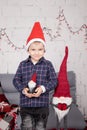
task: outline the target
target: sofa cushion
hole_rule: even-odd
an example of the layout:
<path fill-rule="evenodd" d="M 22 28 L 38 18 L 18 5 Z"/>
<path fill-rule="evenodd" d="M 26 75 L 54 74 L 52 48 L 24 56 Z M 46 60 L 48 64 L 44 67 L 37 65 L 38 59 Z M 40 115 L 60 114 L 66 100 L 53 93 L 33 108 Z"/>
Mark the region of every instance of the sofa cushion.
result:
<path fill-rule="evenodd" d="M 0 104 L 1 102 L 5 102 L 9 103 L 8 99 L 7 98 L 4 93 L 3 89 L 2 88 L 1 81 L 0 84 Z"/>
<path fill-rule="evenodd" d="M 15 104 L 19 105 L 20 103 L 20 96 L 19 92 L 9 93 L 5 92 L 5 96 L 6 96 L 10 103 L 11 104 Z"/>
<path fill-rule="evenodd" d="M 10 104 L 14 104 L 12 103 L 19 105 L 19 104 L 20 100 L 19 102 L 20 98 L 19 95 L 20 97 L 20 95 L 16 88 L 14 87 L 13 82 L 14 74 L 0 74 L 0 79 L 2 86 L 5 97 L 7 98 Z"/>
<path fill-rule="evenodd" d="M 13 80 L 14 74 L 0 74 L 0 82 L 1 80 L 2 87 L 5 93 L 6 92 L 17 92 L 17 90 L 14 86 L 13 84 Z"/>
<path fill-rule="evenodd" d="M 11 108 L 9 104 L 9 102 L 4 93 L 0 82 L 0 113 L 3 112 L 8 112 L 12 109 Z"/>

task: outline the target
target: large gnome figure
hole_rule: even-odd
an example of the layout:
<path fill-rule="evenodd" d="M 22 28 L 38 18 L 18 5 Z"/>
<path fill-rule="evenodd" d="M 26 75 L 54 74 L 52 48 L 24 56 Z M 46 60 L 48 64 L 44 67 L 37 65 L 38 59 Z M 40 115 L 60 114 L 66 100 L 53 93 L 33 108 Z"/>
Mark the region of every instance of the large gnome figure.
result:
<path fill-rule="evenodd" d="M 72 98 L 70 94 L 70 88 L 69 83 L 67 77 L 67 64 L 68 52 L 68 48 L 66 45 L 65 51 L 65 55 L 61 65 L 60 68 L 58 76 L 58 85 L 55 90 L 52 101 L 52 103 L 54 107 L 54 109 L 58 117 L 59 122 L 63 119 L 66 114 L 67 116 L 68 111 L 69 113 L 70 106 L 72 102 Z"/>

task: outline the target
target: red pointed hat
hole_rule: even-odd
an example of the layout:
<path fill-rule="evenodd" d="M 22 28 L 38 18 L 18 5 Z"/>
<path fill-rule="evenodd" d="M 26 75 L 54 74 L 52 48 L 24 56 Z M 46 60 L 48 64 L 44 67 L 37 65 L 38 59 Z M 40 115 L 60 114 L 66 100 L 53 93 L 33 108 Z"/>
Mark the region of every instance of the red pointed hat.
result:
<path fill-rule="evenodd" d="M 41 27 L 40 22 L 35 22 L 31 32 L 26 42 L 27 50 L 31 43 L 32 43 L 36 41 L 41 41 L 39 42 L 43 43 L 44 47 L 45 45 L 45 40 L 42 28 Z"/>
<path fill-rule="evenodd" d="M 58 76 L 58 86 L 56 88 L 53 96 L 56 97 L 71 97 L 70 92 L 70 87 L 67 77 L 67 64 L 68 52 L 68 48 L 66 45 L 65 51 L 65 55 L 61 65 L 60 68 Z"/>
<path fill-rule="evenodd" d="M 36 74 L 35 72 L 32 76 L 31 80 L 36 83 Z"/>

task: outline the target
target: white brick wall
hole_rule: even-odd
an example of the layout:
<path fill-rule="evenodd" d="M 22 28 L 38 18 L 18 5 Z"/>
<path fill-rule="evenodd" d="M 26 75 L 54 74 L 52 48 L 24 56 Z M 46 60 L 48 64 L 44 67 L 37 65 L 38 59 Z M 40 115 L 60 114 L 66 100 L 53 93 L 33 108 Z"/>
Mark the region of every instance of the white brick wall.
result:
<path fill-rule="evenodd" d="M 53 63 L 56 71 L 58 71 L 62 60 L 64 55 L 64 49 L 66 44 L 69 48 L 69 54 L 68 61 L 67 66 L 68 64 L 68 70 L 73 71 L 76 75 L 76 90 L 77 102 L 81 111 L 83 115 L 87 118 L 87 105 L 86 101 L 87 93 L 87 61 L 86 63 L 87 55 L 87 29 L 86 27 L 82 27 L 83 23 L 87 25 L 87 0 L 36 0 L 0 0 L 0 73 L 15 73 L 19 63 L 21 60 L 26 58 L 27 56 L 25 49 L 21 49 L 25 43 L 28 36 L 32 27 L 34 22 L 36 21 L 40 21 L 42 25 L 43 29 L 45 27 L 47 28 L 44 32 L 47 43 L 47 51 L 45 56 L 50 59 Z M 59 24 L 58 17 L 62 9 L 63 9 L 63 11 L 62 15 L 64 15 L 64 16 L 60 18 L 65 18 L 65 20 L 61 19 L 62 21 L 60 26 Z M 56 31 L 59 31 L 60 37 L 53 37 L 57 35 Z M 47 33 L 47 29 L 51 29 L 51 31 Z M 15 49 L 19 47 L 20 49 Z M 76 31 L 78 32 L 76 34 L 75 31 Z M 3 34 L 5 35 L 1 35 L 1 33 Z M 75 34 L 73 34 L 74 31 Z M 61 29 L 58 28 L 60 27 Z"/>

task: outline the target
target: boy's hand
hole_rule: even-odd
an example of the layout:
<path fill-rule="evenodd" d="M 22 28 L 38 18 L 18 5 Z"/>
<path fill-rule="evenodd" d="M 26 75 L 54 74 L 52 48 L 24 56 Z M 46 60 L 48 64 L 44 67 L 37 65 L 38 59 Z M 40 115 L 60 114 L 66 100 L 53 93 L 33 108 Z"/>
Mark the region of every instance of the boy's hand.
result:
<path fill-rule="evenodd" d="M 28 89 L 27 87 L 23 89 L 23 94 L 28 97 L 30 98 L 34 96 L 33 95 L 32 93 L 29 93 L 29 87 Z"/>
<path fill-rule="evenodd" d="M 22 91 L 22 92 L 24 95 L 28 93 L 29 89 L 30 88 L 25 87 Z"/>
<path fill-rule="evenodd" d="M 39 97 L 43 91 L 41 87 L 38 87 L 36 88 L 34 93 L 29 93 L 29 88 L 24 88 L 23 90 L 23 94 L 28 97 L 30 98 L 35 97 Z"/>
<path fill-rule="evenodd" d="M 37 87 L 35 90 L 35 93 L 33 93 L 33 97 L 39 97 L 42 93 L 43 91 L 41 87 Z"/>

